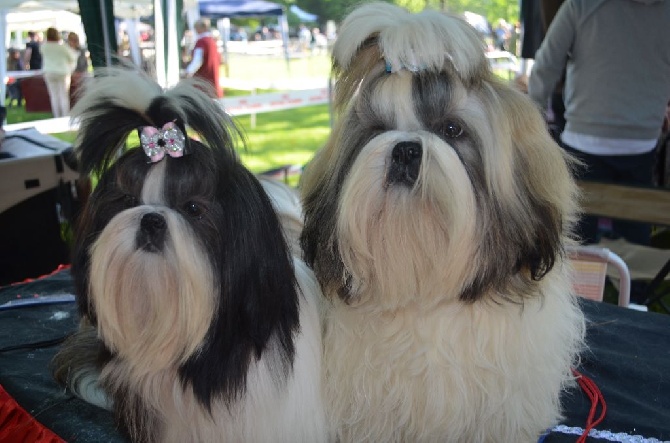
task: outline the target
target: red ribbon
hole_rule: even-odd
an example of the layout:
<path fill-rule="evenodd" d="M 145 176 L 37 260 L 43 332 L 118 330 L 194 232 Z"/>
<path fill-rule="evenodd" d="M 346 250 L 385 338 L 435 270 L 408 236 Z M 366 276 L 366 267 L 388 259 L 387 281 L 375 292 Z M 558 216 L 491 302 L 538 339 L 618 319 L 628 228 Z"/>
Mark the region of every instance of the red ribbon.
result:
<path fill-rule="evenodd" d="M 593 380 L 582 374 L 573 368 L 572 372 L 583 391 L 587 394 L 591 402 L 591 406 L 584 431 L 576 442 L 577 443 L 586 443 L 586 439 L 591 429 L 595 428 L 600 423 L 604 420 L 607 408 L 606 403 L 602 394 L 598 387 Z M 597 419 L 594 418 L 599 404 L 601 405 L 601 412 Z"/>

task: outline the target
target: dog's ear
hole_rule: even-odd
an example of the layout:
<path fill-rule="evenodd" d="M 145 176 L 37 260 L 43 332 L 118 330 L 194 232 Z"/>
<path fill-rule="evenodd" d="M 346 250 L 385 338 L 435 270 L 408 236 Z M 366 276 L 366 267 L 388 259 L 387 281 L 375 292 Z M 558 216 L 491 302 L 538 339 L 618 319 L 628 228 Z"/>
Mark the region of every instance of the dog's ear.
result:
<path fill-rule="evenodd" d="M 498 131 L 493 137 L 495 145 L 486 148 L 485 157 L 488 197 L 488 206 L 483 210 L 483 239 L 479 253 L 481 268 L 478 279 L 462 297 L 468 299 L 487 287 L 502 287 L 504 283 L 516 285 L 517 293 L 530 293 L 532 287 L 550 271 L 564 250 L 565 242 L 570 241 L 578 210 L 578 191 L 571 172 L 575 163 L 551 137 L 544 120 L 536 107 L 527 96 L 493 79 L 485 99 L 491 105 L 488 110 L 494 131 Z"/>
<path fill-rule="evenodd" d="M 324 147 L 320 149 L 306 166 L 301 177 L 300 187 L 302 191 L 302 197 L 304 217 L 304 224 L 300 238 L 300 243 L 306 263 L 313 269 L 326 294 L 337 292 L 343 300 L 347 300 L 349 296 L 347 292 L 347 276 L 338 249 L 336 238 L 338 207 L 345 178 L 351 164 L 341 164 L 353 162 L 353 158 L 341 157 L 342 152 L 338 151 L 339 136 L 347 129 L 346 122 L 339 121 L 333 130 L 329 139 Z"/>
<path fill-rule="evenodd" d="M 238 168 L 225 171 L 226 177 L 222 177 L 217 201 L 225 202 L 225 217 L 218 217 L 220 250 L 213 253 L 218 260 L 220 295 L 217 310 L 201 351 L 195 354 L 180 368 L 181 377 L 192 385 L 194 392 L 203 405 L 210 405 L 213 398 L 221 392 L 226 399 L 235 399 L 245 390 L 248 367 L 270 346 L 279 347 L 277 353 L 283 357 L 271 362 L 279 373 L 289 374 L 295 351 L 292 335 L 299 329 L 299 301 L 292 259 L 277 215 L 262 186 L 252 174 L 239 164 Z"/>
<path fill-rule="evenodd" d="M 229 324 L 239 330 L 240 321 L 249 331 L 249 338 L 254 340 L 258 352 L 273 332 L 280 319 L 298 320 L 297 314 L 298 300 L 296 289 L 296 281 L 290 251 L 279 220 L 274 208 L 263 187 L 251 173 L 240 168 L 240 176 L 230 183 L 232 188 L 234 183 L 245 180 L 249 183 L 224 192 L 229 194 L 221 200 L 226 202 L 225 212 L 229 215 L 224 222 L 228 224 L 228 234 L 224 233 L 226 244 L 223 248 L 223 290 L 229 292 L 222 298 L 240 304 L 233 309 L 227 309 L 226 312 L 242 316 Z M 292 342 L 287 336 L 286 346 L 292 346 Z M 262 276 L 258 278 L 250 276 Z"/>
<path fill-rule="evenodd" d="M 94 219 L 91 207 L 92 203 L 91 199 L 89 199 L 80 213 L 76 221 L 76 234 L 71 250 L 71 272 L 74 284 L 79 313 L 81 317 L 88 317 L 94 325 L 97 323 L 96 315 L 90 303 L 89 292 L 89 279 L 90 259 L 88 251 L 94 239 Z"/>
<path fill-rule="evenodd" d="M 578 189 L 573 178 L 573 171 L 580 164 L 554 141 L 550 133 L 546 122 L 536 106 L 528 96 L 506 85 L 496 88 L 503 109 L 499 116 L 507 120 L 518 174 L 514 176 L 527 191 L 527 195 L 536 201 L 536 207 L 547 206 L 556 217 L 553 229 L 565 236 L 572 236 L 572 231 L 578 216 L 579 207 L 578 203 L 579 199 Z"/>
<path fill-rule="evenodd" d="M 71 251 L 72 273 L 80 316 L 89 318 L 93 324 L 97 324 L 97 315 L 92 305 L 89 296 L 90 284 L 90 249 L 102 231 L 115 213 L 108 201 L 104 196 L 108 189 L 113 188 L 116 176 L 113 165 L 110 173 L 101 175 L 93 192 L 84 205 L 75 222 L 75 234 Z"/>

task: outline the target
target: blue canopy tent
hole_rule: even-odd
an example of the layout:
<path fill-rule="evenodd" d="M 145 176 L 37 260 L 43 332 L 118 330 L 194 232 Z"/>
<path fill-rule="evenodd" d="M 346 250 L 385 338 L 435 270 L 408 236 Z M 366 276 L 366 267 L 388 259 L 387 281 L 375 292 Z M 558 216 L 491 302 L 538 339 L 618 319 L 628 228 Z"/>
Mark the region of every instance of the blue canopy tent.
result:
<path fill-rule="evenodd" d="M 284 15 L 284 10 L 282 5 L 277 4 L 261 0 L 198 0 L 200 15 L 214 19 L 226 18 L 245 17 L 270 16 L 279 16 Z"/>
<path fill-rule="evenodd" d="M 296 5 L 292 5 L 291 7 L 290 5 L 290 11 L 295 15 L 296 15 L 301 22 L 317 22 L 318 20 L 318 16 L 314 14 L 312 14 L 303 10 Z"/>

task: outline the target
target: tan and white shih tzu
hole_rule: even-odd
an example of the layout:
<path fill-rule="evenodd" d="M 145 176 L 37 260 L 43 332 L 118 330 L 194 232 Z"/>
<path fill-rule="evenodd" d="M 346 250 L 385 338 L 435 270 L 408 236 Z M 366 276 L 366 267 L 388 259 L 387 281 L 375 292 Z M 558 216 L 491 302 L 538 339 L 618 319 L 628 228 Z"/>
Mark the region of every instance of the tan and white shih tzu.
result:
<path fill-rule="evenodd" d="M 326 440 L 326 423 L 320 389 L 321 365 L 321 328 L 317 306 L 322 294 L 311 270 L 293 254 L 283 232 L 283 219 L 291 230 L 301 219 L 299 201 L 285 185 L 265 181 L 266 187 L 242 165 L 233 148 L 241 135 L 225 112 L 201 90 L 206 86 L 189 80 L 166 91 L 140 73 L 114 69 L 92 80 L 72 112 L 81 125 L 75 147 L 82 172 L 98 172 L 100 178 L 85 208 L 76 235 L 72 268 L 82 321 L 81 330 L 65 344 L 52 363 L 56 378 L 89 402 L 111 406 L 121 427 L 134 442 L 317 442 Z M 128 134 L 137 129 L 141 144 L 117 155 Z"/>
<path fill-rule="evenodd" d="M 324 324 L 325 399 L 329 417 L 340 442 L 533 442 L 561 416 L 559 394 L 572 382 L 571 371 L 583 342 L 584 319 L 573 292 L 564 253 L 576 215 L 576 188 L 570 173 L 571 162 L 551 139 L 541 115 L 531 101 L 496 78 L 488 65 L 483 44 L 475 30 L 458 17 L 427 11 L 414 15 L 390 4 L 379 3 L 360 6 L 343 21 L 333 50 L 337 123 L 328 141 L 306 168 L 301 182 L 306 223 L 301 238 L 306 261 L 313 267 L 329 303 Z"/>

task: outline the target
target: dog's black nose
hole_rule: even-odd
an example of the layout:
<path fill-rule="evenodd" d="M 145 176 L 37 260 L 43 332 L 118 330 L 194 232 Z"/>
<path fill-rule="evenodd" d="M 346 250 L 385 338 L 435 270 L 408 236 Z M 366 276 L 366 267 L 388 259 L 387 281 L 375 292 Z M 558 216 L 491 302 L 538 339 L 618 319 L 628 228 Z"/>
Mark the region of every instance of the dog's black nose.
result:
<path fill-rule="evenodd" d="M 412 141 L 404 141 L 394 145 L 391 156 L 391 163 L 386 180 L 390 184 L 402 184 L 412 186 L 416 181 L 418 177 L 421 165 L 422 153 L 422 147 L 420 143 Z"/>
<path fill-rule="evenodd" d="M 165 240 L 167 228 L 167 223 L 164 217 L 157 213 L 149 213 L 142 216 L 140 223 L 140 228 L 137 235 L 137 247 L 148 252 L 159 252 L 162 248 Z"/>

